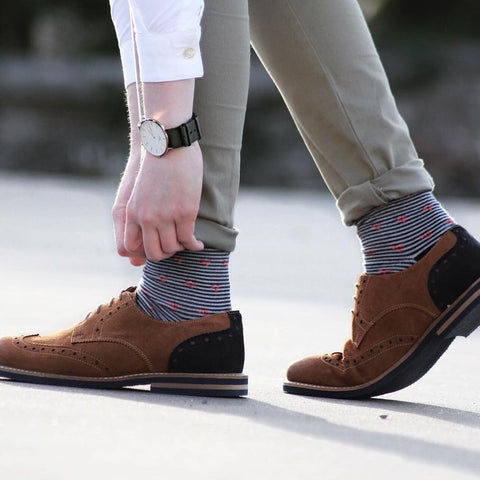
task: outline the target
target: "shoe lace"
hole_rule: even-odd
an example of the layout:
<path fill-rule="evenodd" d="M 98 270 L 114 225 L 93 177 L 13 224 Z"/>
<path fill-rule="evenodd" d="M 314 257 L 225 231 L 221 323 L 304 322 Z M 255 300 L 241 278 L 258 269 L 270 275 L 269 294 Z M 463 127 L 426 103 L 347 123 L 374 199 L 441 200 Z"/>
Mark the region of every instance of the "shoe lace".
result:
<path fill-rule="evenodd" d="M 351 310 L 351 314 L 352 322 L 354 323 L 365 324 L 364 320 L 360 314 L 359 310 L 360 300 L 360 296 L 362 295 L 363 291 L 363 282 L 364 284 L 363 280 L 360 284 L 355 284 L 356 292 L 357 293 L 353 296 L 354 304 L 354 309 Z"/>
<path fill-rule="evenodd" d="M 113 297 L 109 302 L 102 304 L 101 304 L 97 307 L 95 311 L 91 311 L 86 315 L 85 320 L 89 318 L 92 314 L 99 314 L 103 308 L 110 308 L 112 307 L 114 302 L 118 300 L 119 301 L 121 301 L 124 293 L 125 293 L 125 290 L 120 293 L 118 297 Z"/>
<path fill-rule="evenodd" d="M 362 292 L 362 290 L 359 290 L 360 287 L 358 283 L 355 284 L 356 293 L 353 297 L 354 303 L 354 309 L 351 309 L 352 321 L 355 315 L 355 311 L 357 308 L 359 302 L 358 301 L 358 297 Z"/>

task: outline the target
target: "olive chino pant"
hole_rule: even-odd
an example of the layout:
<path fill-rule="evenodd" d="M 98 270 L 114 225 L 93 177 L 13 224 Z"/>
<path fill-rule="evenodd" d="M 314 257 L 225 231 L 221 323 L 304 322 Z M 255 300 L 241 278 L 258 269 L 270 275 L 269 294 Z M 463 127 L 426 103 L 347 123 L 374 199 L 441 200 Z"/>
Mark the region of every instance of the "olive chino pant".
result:
<path fill-rule="evenodd" d="M 196 225 L 196 234 L 207 246 L 233 252 L 237 234 L 233 219 L 234 205 L 238 190 L 242 137 L 249 82 L 250 42 L 279 90 L 305 143 L 336 202 L 344 223 L 350 226 L 373 208 L 406 195 L 433 189 L 433 182 L 412 144 L 407 127 L 398 111 L 383 68 L 357 0 L 239 0 L 206 0 L 202 23 L 201 45 L 205 75 L 196 81 L 194 111 L 199 115 L 203 136 L 201 144 L 204 159 L 204 173 L 202 199 Z"/>

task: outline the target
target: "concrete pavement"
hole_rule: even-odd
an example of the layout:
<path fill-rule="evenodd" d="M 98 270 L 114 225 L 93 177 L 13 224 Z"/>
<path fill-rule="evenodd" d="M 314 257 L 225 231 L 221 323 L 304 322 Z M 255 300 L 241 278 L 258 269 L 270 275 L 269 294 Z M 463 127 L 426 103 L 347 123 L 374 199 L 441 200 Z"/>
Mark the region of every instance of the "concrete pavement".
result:
<path fill-rule="evenodd" d="M 480 479 L 480 333 L 456 341 L 428 375 L 404 391 L 367 401 L 326 400 L 286 395 L 280 390 L 287 364 L 309 353 L 339 350 L 349 334 L 352 288 L 362 266 L 354 231 L 341 226 L 331 198 L 324 194 L 243 189 L 238 202 L 237 223 L 241 231 L 237 250 L 231 261 L 234 307 L 240 308 L 244 316 L 247 347 L 246 371 L 250 376 L 250 396 L 245 399 L 217 399 L 153 395 L 142 389 L 103 391 L 28 385 L 0 380 L 0 479 L 9 479 L 160 478 L 233 479 L 256 478 L 294 479 L 395 478 Z M 136 283 L 140 272 L 115 255 L 109 211 L 116 187 L 111 182 L 11 175 L 0 173 L 0 334 L 50 332 L 82 320 L 86 313 L 118 293 L 122 288 Z M 480 238 L 480 203 L 444 199 L 444 203 L 456 219 Z"/>

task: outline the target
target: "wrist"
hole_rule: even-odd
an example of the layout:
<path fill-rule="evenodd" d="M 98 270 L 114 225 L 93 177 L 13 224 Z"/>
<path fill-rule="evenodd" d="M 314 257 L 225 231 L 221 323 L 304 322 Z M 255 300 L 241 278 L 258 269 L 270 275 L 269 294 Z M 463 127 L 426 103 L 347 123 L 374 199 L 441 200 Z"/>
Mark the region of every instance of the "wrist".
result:
<path fill-rule="evenodd" d="M 161 157 L 165 155 L 169 150 L 187 147 L 200 140 L 201 136 L 198 120 L 196 115 L 192 114 L 188 121 L 175 127 L 168 129 L 154 119 L 148 118 L 142 121 L 139 126 L 139 134 L 141 143 L 146 150 L 154 156 Z"/>
<path fill-rule="evenodd" d="M 198 141 L 194 141 L 191 145 L 173 149 L 168 149 L 165 154 L 160 157 L 156 156 L 149 152 L 145 149 L 142 149 L 141 162 L 144 163 L 144 162 L 161 163 L 162 161 L 169 160 L 176 161 L 179 156 L 189 156 L 193 155 L 197 156 L 201 156 L 201 148 Z"/>

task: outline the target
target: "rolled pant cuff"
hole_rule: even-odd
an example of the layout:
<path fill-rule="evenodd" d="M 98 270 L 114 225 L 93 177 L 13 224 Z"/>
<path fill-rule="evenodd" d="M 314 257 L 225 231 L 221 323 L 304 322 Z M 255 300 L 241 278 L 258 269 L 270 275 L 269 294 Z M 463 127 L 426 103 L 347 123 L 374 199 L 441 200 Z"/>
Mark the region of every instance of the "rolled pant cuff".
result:
<path fill-rule="evenodd" d="M 375 178 L 358 185 L 347 188 L 337 199 L 337 206 L 341 213 L 343 223 L 348 226 L 353 225 L 371 210 L 388 202 L 405 196 L 411 194 L 420 193 L 426 191 L 432 191 L 434 187 L 433 179 L 425 169 L 423 165 L 423 161 L 419 159 L 415 159 L 392 169 Z"/>
<path fill-rule="evenodd" d="M 208 247 L 228 252 L 232 252 L 235 248 L 236 244 L 236 238 L 238 234 L 238 230 L 234 228 L 230 228 L 219 224 L 213 221 L 201 218 L 197 218 L 195 226 L 195 235 L 198 240 L 200 240 Z"/>

